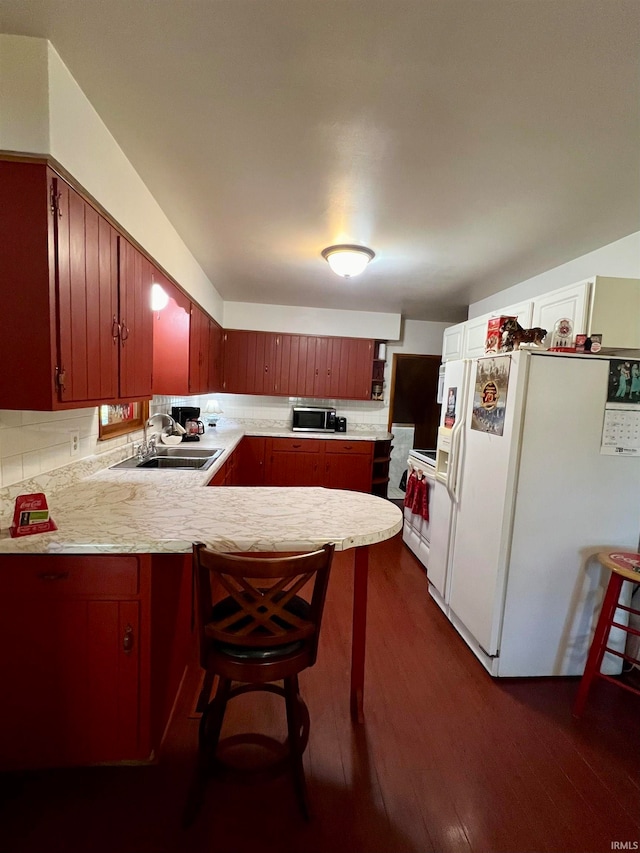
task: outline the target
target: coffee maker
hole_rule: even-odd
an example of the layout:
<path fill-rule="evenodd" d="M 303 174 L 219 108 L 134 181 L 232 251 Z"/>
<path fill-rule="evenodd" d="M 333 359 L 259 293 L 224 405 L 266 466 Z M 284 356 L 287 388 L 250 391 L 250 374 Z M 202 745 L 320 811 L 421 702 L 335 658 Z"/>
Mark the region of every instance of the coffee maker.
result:
<path fill-rule="evenodd" d="M 199 436 L 205 433 L 204 423 L 199 419 L 200 413 L 200 407 L 179 406 L 171 408 L 171 414 L 174 420 L 184 428 L 185 432 L 182 437 L 182 442 L 196 441 L 200 440 Z"/>

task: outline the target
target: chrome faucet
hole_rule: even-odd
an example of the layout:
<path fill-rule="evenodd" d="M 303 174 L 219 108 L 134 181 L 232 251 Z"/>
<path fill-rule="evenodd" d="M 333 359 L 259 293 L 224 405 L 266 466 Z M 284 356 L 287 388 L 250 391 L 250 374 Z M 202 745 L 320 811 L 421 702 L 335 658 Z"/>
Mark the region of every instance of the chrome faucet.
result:
<path fill-rule="evenodd" d="M 174 431 L 176 427 L 176 423 L 172 416 L 167 413 L 158 412 L 147 419 L 143 424 L 143 443 L 139 446 L 137 456 L 142 459 L 155 452 L 156 448 L 157 437 L 154 433 L 149 440 L 147 437 L 147 428 L 154 426 L 153 421 L 159 417 L 163 419 L 160 431 L 160 437 L 163 434 L 165 427 L 164 419 L 168 420 L 169 434 Z"/>

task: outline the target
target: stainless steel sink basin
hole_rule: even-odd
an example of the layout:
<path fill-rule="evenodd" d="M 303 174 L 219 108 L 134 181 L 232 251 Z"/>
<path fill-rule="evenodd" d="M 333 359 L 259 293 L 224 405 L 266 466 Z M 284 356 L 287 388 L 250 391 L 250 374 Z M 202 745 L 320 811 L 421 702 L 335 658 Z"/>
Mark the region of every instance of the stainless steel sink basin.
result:
<path fill-rule="evenodd" d="M 223 453 L 223 449 L 200 448 L 177 446 L 157 448 L 153 455 L 141 461 L 137 457 L 132 457 L 109 467 L 113 469 L 132 468 L 163 470 L 186 470 L 190 469 L 205 470 L 211 467 L 218 457 Z"/>

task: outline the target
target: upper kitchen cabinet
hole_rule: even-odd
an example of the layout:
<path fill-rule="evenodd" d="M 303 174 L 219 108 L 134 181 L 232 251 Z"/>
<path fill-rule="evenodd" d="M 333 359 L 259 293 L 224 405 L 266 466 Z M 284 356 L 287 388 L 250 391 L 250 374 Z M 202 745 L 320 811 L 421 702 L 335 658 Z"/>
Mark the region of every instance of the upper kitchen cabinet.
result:
<path fill-rule="evenodd" d="M 222 369 L 221 360 L 222 328 L 161 273 L 154 269 L 154 283 L 159 283 L 169 298 L 168 304 L 161 310 L 153 312 L 153 394 L 174 395 L 201 394 L 220 390 Z"/>
<path fill-rule="evenodd" d="M 515 316 L 522 327 L 527 328 L 531 325 L 532 307 L 532 301 L 526 301 L 509 306 L 497 312 L 492 312 L 467 321 L 464 325 L 464 358 L 476 358 L 484 356 L 486 352 L 487 326 L 490 318 L 498 316 Z"/>
<path fill-rule="evenodd" d="M 168 296 L 168 303 L 164 308 L 153 312 L 153 376 L 152 387 L 154 394 L 169 395 L 189 395 L 191 302 L 179 289 L 162 274 L 158 270 L 154 270 L 153 278 L 155 283 L 159 284 Z"/>
<path fill-rule="evenodd" d="M 119 267 L 120 341 L 120 398 L 136 400 L 151 397 L 152 392 L 153 340 L 153 320 L 151 306 L 151 291 L 153 276 L 153 267 L 149 260 L 136 249 L 124 238 L 120 237 Z"/>
<path fill-rule="evenodd" d="M 214 320 L 209 317 L 209 345 L 208 352 L 209 374 L 209 384 L 208 391 L 212 393 L 222 391 L 223 379 L 223 328 Z"/>
<path fill-rule="evenodd" d="M 371 387 L 373 368 L 373 340 L 352 338 L 327 337 L 317 339 L 315 359 L 314 398 L 337 398 L 357 400 L 371 400 Z"/>
<path fill-rule="evenodd" d="M 221 361 L 222 339 L 223 330 L 219 325 L 195 304 L 191 303 L 191 315 L 189 357 L 189 394 L 202 394 L 221 390 Z"/>
<path fill-rule="evenodd" d="M 574 334 L 602 334 L 603 347 L 626 348 L 640 348 L 640 279 L 602 276 L 595 277 L 551 292 L 535 299 L 533 324 L 546 328 L 550 336 L 557 321 L 566 317 L 574 322 Z"/>
<path fill-rule="evenodd" d="M 271 395 L 276 393 L 276 335 L 272 333 L 244 330 L 225 330 L 223 334 L 223 390 L 228 393 Z"/>
<path fill-rule="evenodd" d="M 147 398 L 151 396 L 151 311 L 150 300 L 151 268 L 147 259 L 124 239 L 76 190 L 43 163 L 4 161 L 0 163 L 0 224 L 1 228 L 0 275 L 5 322 L 0 340 L 0 354 L 6 367 L 0 387 L 0 408 L 50 410 L 88 406 L 106 402 Z"/>
<path fill-rule="evenodd" d="M 640 279 L 596 276 L 590 282 L 590 295 L 586 334 L 603 334 L 602 342 L 604 347 L 628 348 L 635 349 L 640 347 Z"/>
<path fill-rule="evenodd" d="M 445 361 L 461 359 L 464 355 L 465 327 L 466 323 L 459 323 L 445 329 L 443 335 L 443 341 L 442 360 Z"/>
<path fill-rule="evenodd" d="M 235 330 L 224 332 L 224 391 L 232 393 L 347 399 L 370 399 L 373 358 L 373 340 L 328 337 Z"/>
<path fill-rule="evenodd" d="M 564 287 L 539 296 L 534 299 L 532 323 L 534 327 L 544 328 L 548 333 L 544 343 L 549 346 L 556 322 L 564 318 L 572 320 L 574 335 L 586 331 L 587 314 L 589 295 L 589 282 L 585 281 L 568 287 Z"/>

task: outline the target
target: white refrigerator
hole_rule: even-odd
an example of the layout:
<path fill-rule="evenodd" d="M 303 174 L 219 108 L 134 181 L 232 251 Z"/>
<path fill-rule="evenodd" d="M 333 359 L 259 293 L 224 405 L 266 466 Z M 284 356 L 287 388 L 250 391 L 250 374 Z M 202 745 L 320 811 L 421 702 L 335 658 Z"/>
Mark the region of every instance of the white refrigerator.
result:
<path fill-rule="evenodd" d="M 522 350 L 504 356 L 446 363 L 431 523 L 431 549 L 428 576 L 430 593 L 490 674 L 503 677 L 581 675 L 608 576 L 594 557 L 601 551 L 618 549 L 636 552 L 640 541 L 640 455 L 608 455 L 601 453 L 610 370 L 609 358 Z M 607 654 L 602 670 L 613 674 L 621 670 L 621 659 Z M 610 645 L 623 652 L 626 633 L 613 630 Z M 629 404 L 626 413 L 640 420 L 640 405 Z M 621 603 L 628 603 L 631 585 L 625 584 Z M 626 612 L 616 611 L 621 624 L 626 624 Z"/>

